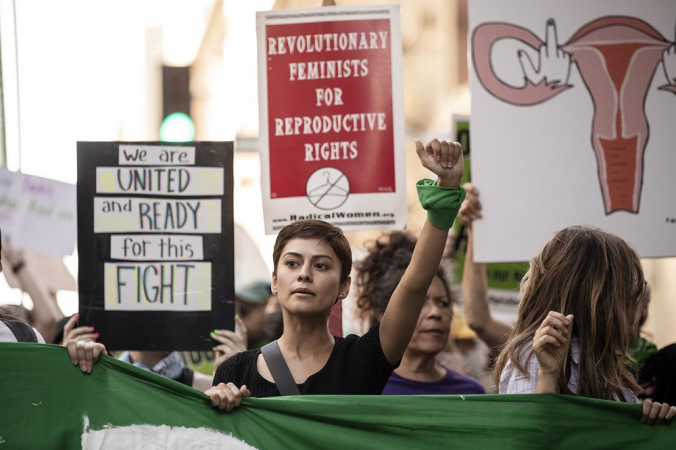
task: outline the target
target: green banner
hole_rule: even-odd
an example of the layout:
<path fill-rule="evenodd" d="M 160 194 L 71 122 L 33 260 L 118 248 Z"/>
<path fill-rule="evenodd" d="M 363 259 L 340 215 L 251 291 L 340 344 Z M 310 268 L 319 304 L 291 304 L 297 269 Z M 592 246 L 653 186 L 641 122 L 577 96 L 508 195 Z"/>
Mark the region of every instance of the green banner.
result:
<path fill-rule="evenodd" d="M 207 396 L 183 385 L 108 357 L 103 357 L 95 366 L 92 374 L 84 374 L 70 363 L 65 348 L 53 345 L 2 343 L 0 347 L 1 386 L 0 393 L 0 449 L 117 449 L 132 450 L 144 448 L 180 449 L 185 448 L 330 449 L 387 449 L 478 448 L 486 449 L 573 448 L 672 448 L 676 439 L 676 423 L 650 427 L 640 422 L 641 406 L 552 394 L 396 397 L 392 396 L 313 396 L 265 399 L 246 399 L 241 408 L 229 413 L 212 408 Z"/>

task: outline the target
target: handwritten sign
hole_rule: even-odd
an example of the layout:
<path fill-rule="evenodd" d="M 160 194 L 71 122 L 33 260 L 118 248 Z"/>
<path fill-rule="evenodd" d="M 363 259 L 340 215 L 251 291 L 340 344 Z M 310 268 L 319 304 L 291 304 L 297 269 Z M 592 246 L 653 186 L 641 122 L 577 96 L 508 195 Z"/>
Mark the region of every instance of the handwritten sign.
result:
<path fill-rule="evenodd" d="M 184 263 L 166 264 L 105 264 L 105 309 L 111 311 L 121 310 L 128 311 L 211 311 L 211 263 Z"/>
<path fill-rule="evenodd" d="M 72 255 L 75 246 L 76 234 L 76 197 L 74 185 L 43 178 L 0 169 L 0 226 L 4 237 L 10 240 L 12 247 L 58 256 Z"/>
<path fill-rule="evenodd" d="M 142 198 L 118 197 L 94 197 L 94 229 L 96 233 L 129 232 L 161 232 L 192 233 L 196 232 L 209 233 L 219 233 L 221 229 L 221 200 L 173 200 Z"/>
<path fill-rule="evenodd" d="M 95 143 L 79 142 L 78 147 L 78 234 L 80 270 L 80 316 L 85 324 L 94 326 L 109 349 L 164 350 L 207 350 L 214 346 L 208 334 L 215 328 L 234 328 L 234 263 L 232 203 L 232 143 L 191 143 L 187 145 L 154 145 L 150 143 Z"/>
<path fill-rule="evenodd" d="M 133 167 L 99 167 L 97 171 L 97 193 L 126 194 L 132 193 L 175 196 L 182 196 L 223 195 L 223 170 L 219 168 L 198 168 L 164 167 L 141 168 Z"/>
<path fill-rule="evenodd" d="M 203 260 L 203 244 L 202 237 L 196 236 L 154 235 L 111 235 L 111 257 L 114 259 L 140 261 L 169 260 Z"/>
<path fill-rule="evenodd" d="M 371 7 L 329 7 L 301 10 L 259 12 L 257 18 L 260 115 L 260 145 L 262 160 L 262 178 L 266 233 L 273 233 L 296 219 L 321 219 L 350 230 L 365 229 L 403 228 L 406 218 L 403 103 L 402 92 L 400 19 L 398 5 Z"/>
<path fill-rule="evenodd" d="M 195 147 L 191 146 L 182 146 L 178 148 L 171 146 L 124 145 L 121 145 L 119 151 L 119 157 L 118 161 L 120 165 L 195 165 Z"/>

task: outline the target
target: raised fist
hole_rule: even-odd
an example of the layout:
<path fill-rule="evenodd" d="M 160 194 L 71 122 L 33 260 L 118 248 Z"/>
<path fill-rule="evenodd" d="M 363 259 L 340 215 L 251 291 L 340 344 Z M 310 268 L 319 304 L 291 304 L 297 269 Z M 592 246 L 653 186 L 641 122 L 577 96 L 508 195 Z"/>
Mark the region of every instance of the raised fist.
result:
<path fill-rule="evenodd" d="M 434 173 L 439 177 L 438 186 L 456 187 L 460 185 L 464 168 L 462 147 L 459 143 L 435 139 L 434 139 L 424 146 L 420 140 L 415 141 L 417 153 L 423 166 Z"/>

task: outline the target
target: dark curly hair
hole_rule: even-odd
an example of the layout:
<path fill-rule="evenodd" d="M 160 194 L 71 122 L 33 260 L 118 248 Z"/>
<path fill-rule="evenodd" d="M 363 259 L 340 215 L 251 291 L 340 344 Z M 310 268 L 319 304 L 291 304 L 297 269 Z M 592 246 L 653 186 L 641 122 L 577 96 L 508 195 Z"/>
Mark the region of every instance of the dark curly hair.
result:
<path fill-rule="evenodd" d="M 378 313 L 383 314 L 393 294 L 409 264 L 417 241 L 411 234 L 405 231 L 395 231 L 381 236 L 376 240 L 367 244 L 368 255 L 354 265 L 356 270 L 357 304 L 360 316 L 373 324 Z M 442 269 L 438 267 L 436 272 L 450 301 L 456 304 L 456 298 Z"/>

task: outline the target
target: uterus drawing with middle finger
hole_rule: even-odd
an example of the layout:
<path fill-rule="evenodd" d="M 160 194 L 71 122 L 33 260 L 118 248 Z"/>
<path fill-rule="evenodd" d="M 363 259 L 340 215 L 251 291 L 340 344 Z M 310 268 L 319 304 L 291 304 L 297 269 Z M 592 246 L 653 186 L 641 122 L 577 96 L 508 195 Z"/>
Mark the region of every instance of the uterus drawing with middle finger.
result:
<path fill-rule="evenodd" d="M 573 87 L 569 82 L 571 72 L 577 69 L 592 99 L 594 112 L 591 128 L 591 146 L 598 162 L 598 176 L 606 215 L 619 211 L 639 213 L 644 167 L 644 154 L 649 139 L 650 129 L 645 110 L 647 92 L 656 74 L 666 77 L 667 83 L 659 86 L 659 90 L 676 93 L 676 46 L 648 23 L 638 18 L 617 15 L 601 17 L 581 26 L 564 44 L 559 45 L 555 19 L 547 20 L 544 41 L 528 29 L 508 23 L 495 22 L 479 24 L 472 33 L 472 60 L 480 84 L 494 97 L 516 106 L 534 106 L 552 99 Z M 494 66 L 494 44 L 505 39 L 514 39 L 521 45 L 513 57 L 519 61 L 523 75 L 523 86 L 512 86 L 499 77 L 499 68 Z M 663 71 L 657 71 L 661 64 Z"/>

